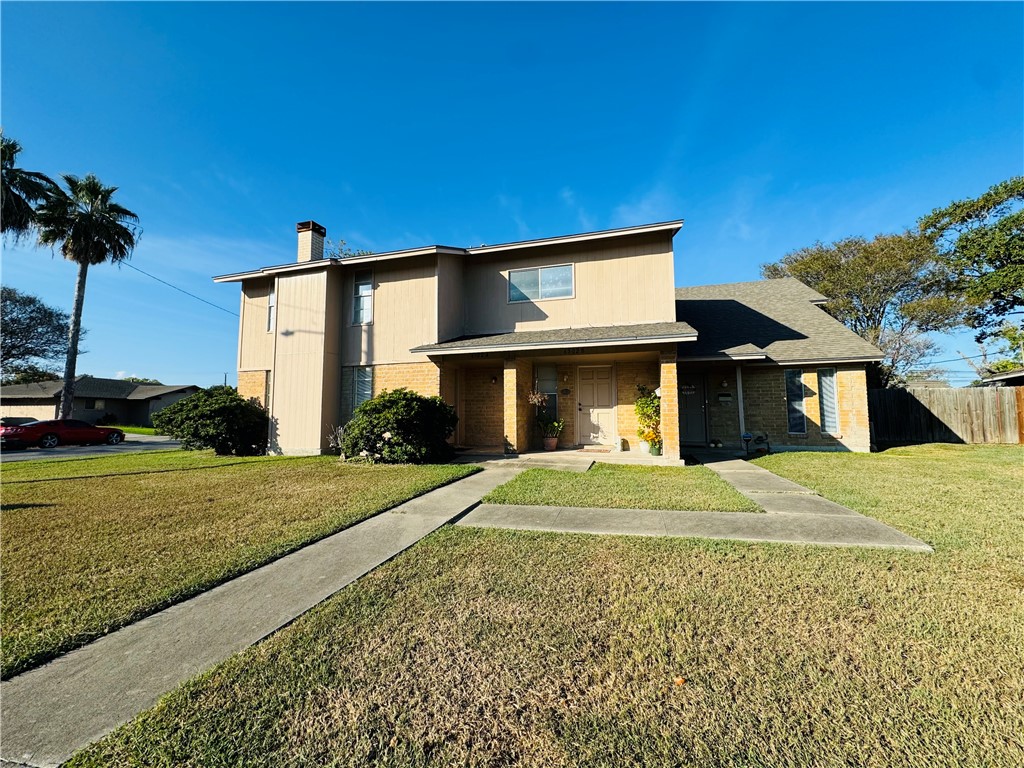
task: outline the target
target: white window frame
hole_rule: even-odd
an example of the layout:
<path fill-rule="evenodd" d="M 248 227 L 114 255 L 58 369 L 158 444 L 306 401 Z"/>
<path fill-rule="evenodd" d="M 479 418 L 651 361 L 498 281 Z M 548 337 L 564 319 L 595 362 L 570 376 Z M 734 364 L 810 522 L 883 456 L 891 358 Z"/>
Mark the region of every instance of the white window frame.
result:
<path fill-rule="evenodd" d="M 276 286 L 275 281 L 271 281 L 268 294 L 267 315 L 267 333 L 274 332 L 276 325 Z"/>
<path fill-rule="evenodd" d="M 356 270 L 353 276 L 353 305 L 351 320 L 351 325 L 356 326 L 370 325 L 373 323 L 374 285 L 374 273 L 372 269 Z M 368 281 L 359 279 L 364 275 L 368 275 L 369 290 L 369 294 L 360 294 L 359 287 Z M 361 315 L 362 301 L 367 300 L 369 306 L 368 319 L 362 319 Z"/>
<path fill-rule="evenodd" d="M 817 368 L 817 377 L 818 387 L 820 430 L 823 435 L 837 435 L 841 433 L 838 394 L 838 370 L 834 367 Z M 835 420 L 834 429 L 828 429 L 825 423 L 826 417 L 825 410 L 826 400 L 821 382 L 823 372 L 831 372 L 832 387 L 831 400 Z"/>
<path fill-rule="evenodd" d="M 787 427 L 787 433 L 791 435 L 807 435 L 806 398 L 804 394 L 803 373 L 803 369 L 784 369 L 784 382 L 786 409 Z M 802 418 L 803 426 L 801 430 L 795 431 L 791 428 L 790 413 L 791 408 L 798 410 Z M 799 400 L 790 398 L 790 388 L 789 384 L 791 375 L 795 375 L 799 383 L 801 394 Z"/>
<path fill-rule="evenodd" d="M 508 274 L 507 304 L 529 303 L 537 301 L 551 301 L 572 299 L 575 298 L 575 272 L 574 263 L 566 263 L 519 269 L 510 269 Z M 512 279 L 512 275 L 517 273 L 532 272 L 537 272 L 538 294 L 540 294 L 541 281 L 541 272 L 548 269 L 564 268 L 569 266 L 571 278 L 571 286 L 570 295 L 566 296 L 545 297 L 541 295 L 536 299 L 524 298 L 526 299 L 513 299 L 511 293 L 513 285 Z"/>

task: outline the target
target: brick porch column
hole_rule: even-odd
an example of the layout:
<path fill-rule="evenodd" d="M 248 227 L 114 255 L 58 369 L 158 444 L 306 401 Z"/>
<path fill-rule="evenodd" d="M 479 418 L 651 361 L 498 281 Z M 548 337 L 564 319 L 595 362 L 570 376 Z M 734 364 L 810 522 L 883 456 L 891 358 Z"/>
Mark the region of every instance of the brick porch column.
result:
<path fill-rule="evenodd" d="M 518 453 L 529 450 L 529 444 L 532 408 L 527 399 L 528 394 L 532 386 L 532 364 L 529 360 L 506 359 L 504 365 L 503 420 L 506 449 Z"/>
<path fill-rule="evenodd" d="M 660 354 L 660 397 L 661 429 L 663 444 L 663 456 L 673 459 L 680 459 L 680 448 L 679 395 L 678 383 L 677 360 L 676 351 Z"/>

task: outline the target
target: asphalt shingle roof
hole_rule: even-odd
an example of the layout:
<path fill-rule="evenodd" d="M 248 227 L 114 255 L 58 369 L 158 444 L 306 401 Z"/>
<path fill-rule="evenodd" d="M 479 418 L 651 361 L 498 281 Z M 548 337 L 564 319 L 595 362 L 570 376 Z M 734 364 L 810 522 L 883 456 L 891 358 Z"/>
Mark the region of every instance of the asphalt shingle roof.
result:
<path fill-rule="evenodd" d="M 75 378 L 75 398 L 143 400 L 188 388 L 195 385 L 146 385 L 115 379 L 101 378 L 83 375 Z M 1 394 L 3 399 L 42 399 L 59 397 L 63 384 L 62 380 L 4 386 Z"/>
<path fill-rule="evenodd" d="M 499 347 L 511 350 L 587 344 L 636 342 L 641 343 L 654 343 L 668 339 L 673 340 L 696 335 L 696 331 L 687 322 L 662 322 L 645 324 L 522 331 L 462 338 L 446 342 L 417 347 L 410 351 L 420 353 L 468 352 Z"/>
<path fill-rule="evenodd" d="M 690 357 L 729 357 L 762 353 L 770 360 L 781 363 L 804 361 L 877 360 L 883 357 L 879 350 L 830 316 L 814 303 L 826 301 L 825 297 L 794 278 L 775 279 L 683 288 L 676 288 L 677 319 L 692 325 L 698 332 L 697 342 L 679 345 L 680 360 Z"/>

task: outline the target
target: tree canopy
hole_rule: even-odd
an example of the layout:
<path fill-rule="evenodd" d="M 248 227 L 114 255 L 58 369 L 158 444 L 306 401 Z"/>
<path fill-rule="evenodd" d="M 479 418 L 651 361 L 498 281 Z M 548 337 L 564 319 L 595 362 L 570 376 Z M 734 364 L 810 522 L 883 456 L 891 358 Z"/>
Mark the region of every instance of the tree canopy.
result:
<path fill-rule="evenodd" d="M 11 235 L 16 241 L 32 231 L 36 223 L 36 205 L 44 201 L 57 187 L 48 176 L 41 173 L 22 169 L 17 166 L 17 159 L 22 150 L 20 143 L 14 139 L 0 135 L 0 178 L 2 178 L 2 192 L 0 192 L 0 226 L 4 235 Z"/>
<path fill-rule="evenodd" d="M 28 380 L 35 381 L 58 379 L 57 374 L 47 368 L 46 364 L 58 363 L 64 359 L 67 349 L 68 313 L 46 304 L 37 297 L 4 285 L 0 291 L 0 316 L 3 322 L 0 332 L 0 366 L 6 383 L 24 383 Z"/>
<path fill-rule="evenodd" d="M 40 245 L 59 246 L 63 256 L 78 265 L 74 302 L 69 325 L 67 351 L 59 418 L 70 418 L 72 412 L 79 339 L 88 267 L 108 261 L 116 263 L 130 258 L 138 235 L 138 215 L 111 200 L 118 187 L 106 187 L 92 174 L 82 178 L 65 173 L 63 179 L 68 191 L 57 189 L 36 209 Z"/>
<path fill-rule="evenodd" d="M 980 342 L 1000 333 L 1005 319 L 1011 315 L 1020 315 L 1024 309 L 1024 176 L 1018 176 L 995 185 L 978 198 L 956 201 L 922 218 L 919 223 L 920 231 L 935 243 L 945 266 L 949 271 L 949 291 L 963 296 L 969 305 L 965 323 L 977 331 L 976 339 Z"/>
<path fill-rule="evenodd" d="M 829 244 L 819 243 L 789 253 L 778 262 L 762 265 L 762 276 L 767 278 L 794 277 L 827 297 L 826 311 L 859 335 L 878 347 L 886 355 L 878 372 L 878 385 L 889 386 L 903 384 L 908 373 L 934 352 L 936 345 L 925 334 L 930 331 L 949 329 L 961 322 L 963 307 L 959 299 L 947 295 L 945 275 L 932 239 L 916 233 L 906 232 L 894 235 L 879 235 L 870 240 L 860 237 L 850 237 Z"/>

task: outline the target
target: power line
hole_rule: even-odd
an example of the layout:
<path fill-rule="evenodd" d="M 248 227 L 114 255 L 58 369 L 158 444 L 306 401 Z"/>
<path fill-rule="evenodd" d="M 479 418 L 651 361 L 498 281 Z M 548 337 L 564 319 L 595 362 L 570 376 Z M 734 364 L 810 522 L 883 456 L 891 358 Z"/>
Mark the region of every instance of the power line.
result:
<path fill-rule="evenodd" d="M 169 287 L 208 305 L 227 313 L 235 317 L 240 317 L 237 313 L 215 304 L 206 300 L 138 268 L 127 262 L 121 262 L 121 265 L 126 266 Z"/>

